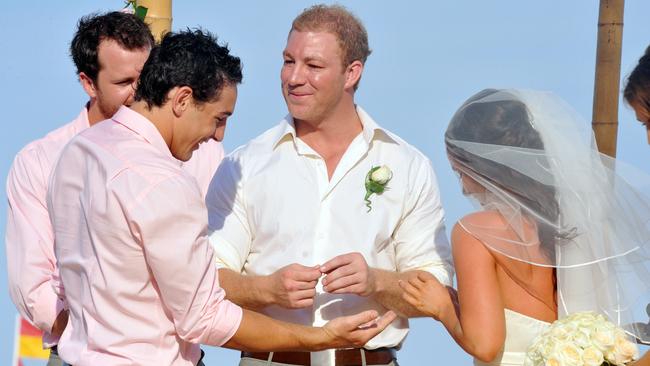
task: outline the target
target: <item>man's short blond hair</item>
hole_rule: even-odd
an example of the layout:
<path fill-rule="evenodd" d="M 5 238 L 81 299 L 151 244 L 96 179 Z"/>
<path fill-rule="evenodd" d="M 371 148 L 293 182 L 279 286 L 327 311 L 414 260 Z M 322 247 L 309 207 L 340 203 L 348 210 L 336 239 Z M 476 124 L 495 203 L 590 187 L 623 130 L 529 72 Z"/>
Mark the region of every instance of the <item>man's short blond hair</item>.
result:
<path fill-rule="evenodd" d="M 293 20 L 291 31 L 307 32 L 308 31 L 333 33 L 336 37 L 339 45 L 342 51 L 342 60 L 344 69 L 353 62 L 357 60 L 364 64 L 371 51 L 369 47 L 367 31 L 360 20 L 348 10 L 344 7 L 340 5 L 329 5 L 319 4 L 306 9 Z"/>

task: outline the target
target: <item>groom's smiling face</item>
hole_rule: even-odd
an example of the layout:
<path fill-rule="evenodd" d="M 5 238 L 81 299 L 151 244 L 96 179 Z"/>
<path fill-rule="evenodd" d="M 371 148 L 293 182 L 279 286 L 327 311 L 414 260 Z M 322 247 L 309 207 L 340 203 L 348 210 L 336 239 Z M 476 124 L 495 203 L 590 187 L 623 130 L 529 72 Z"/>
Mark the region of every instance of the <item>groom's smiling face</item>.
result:
<path fill-rule="evenodd" d="M 319 123 L 330 115 L 338 108 L 342 100 L 346 84 L 346 74 L 342 62 L 342 51 L 334 34 L 328 32 L 300 31 L 293 30 L 290 34 L 283 55 L 284 62 L 281 72 L 282 91 L 290 113 L 294 119 L 307 122 Z"/>

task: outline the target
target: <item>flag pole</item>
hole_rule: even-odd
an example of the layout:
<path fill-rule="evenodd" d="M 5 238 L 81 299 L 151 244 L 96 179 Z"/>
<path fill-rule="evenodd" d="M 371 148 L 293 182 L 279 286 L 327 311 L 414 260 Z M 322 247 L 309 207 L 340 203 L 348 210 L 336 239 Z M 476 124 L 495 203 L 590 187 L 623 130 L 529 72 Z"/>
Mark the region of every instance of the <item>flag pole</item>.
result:
<path fill-rule="evenodd" d="M 21 319 L 20 314 L 17 314 L 16 317 L 15 325 L 14 342 L 14 349 L 12 361 L 11 365 L 14 366 L 19 366 L 19 351 L 20 333 L 20 329 Z"/>

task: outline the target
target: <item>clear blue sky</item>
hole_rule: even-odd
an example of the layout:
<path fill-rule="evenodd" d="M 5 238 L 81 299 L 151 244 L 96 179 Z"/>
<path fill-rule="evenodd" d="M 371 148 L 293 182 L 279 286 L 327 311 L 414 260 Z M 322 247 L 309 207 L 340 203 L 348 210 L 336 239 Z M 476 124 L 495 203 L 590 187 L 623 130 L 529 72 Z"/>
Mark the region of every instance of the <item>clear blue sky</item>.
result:
<path fill-rule="evenodd" d="M 517 0 L 481 1 L 341 1 L 363 20 L 368 30 L 373 53 L 368 60 L 356 100 L 381 124 L 404 138 L 431 158 L 437 173 L 449 226 L 472 208 L 462 196 L 456 178 L 448 166 L 443 145 L 443 132 L 455 109 L 470 95 L 485 87 L 514 87 L 550 90 L 564 98 L 590 122 L 591 117 L 598 9 L 596 1 L 576 0 L 521 1 Z M 79 17 L 94 11 L 120 9 L 122 1 L 4 1 L 0 15 L 0 86 L 0 99 L 3 103 L 0 168 L 0 181 L 4 182 L 14 156 L 23 145 L 74 118 L 87 99 L 77 81 L 73 65 L 68 55 L 68 46 Z M 222 1 L 176 0 L 174 4 L 174 29 L 200 26 L 219 35 L 244 62 L 244 76 L 235 113 L 229 120 L 225 141 L 226 150 L 230 151 L 277 123 L 287 113 L 280 91 L 281 54 L 292 19 L 312 1 Z M 470 359 L 455 344 L 440 325 L 429 319 L 412 321 L 412 329 L 400 354 L 400 364 L 408 366 L 436 363 L 454 365 L 471 363 Z M 626 0 L 623 44 L 622 73 L 627 75 L 650 41 L 648 18 L 650 3 L 646 0 Z M 645 133 L 629 108 L 620 104 L 619 157 L 650 173 L 650 147 L 646 143 Z M 6 260 L 3 249 L 0 256 L 0 366 L 9 364 L 12 352 L 15 309 L 8 295 L 6 279 Z M 235 352 L 206 347 L 208 365 L 235 365 L 238 356 Z M 4 237 L 6 206 L 5 202 L 0 207 L 0 236 Z M 2 188 L 0 196 L 6 203 L 5 192 Z"/>

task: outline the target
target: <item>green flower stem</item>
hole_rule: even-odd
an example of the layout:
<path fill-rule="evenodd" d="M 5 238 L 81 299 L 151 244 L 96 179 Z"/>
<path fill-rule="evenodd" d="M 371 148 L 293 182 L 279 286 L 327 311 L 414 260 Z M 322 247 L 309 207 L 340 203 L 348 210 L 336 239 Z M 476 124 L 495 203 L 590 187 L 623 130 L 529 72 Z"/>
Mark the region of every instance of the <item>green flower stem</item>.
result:
<path fill-rule="evenodd" d="M 371 210 L 371 200 L 370 202 L 369 197 L 374 193 L 369 191 L 368 191 L 365 196 L 364 199 L 366 203 L 367 208 L 368 208 L 367 212 L 370 212 Z"/>

